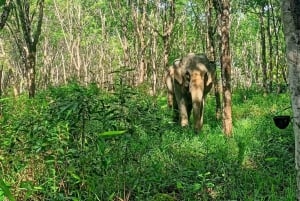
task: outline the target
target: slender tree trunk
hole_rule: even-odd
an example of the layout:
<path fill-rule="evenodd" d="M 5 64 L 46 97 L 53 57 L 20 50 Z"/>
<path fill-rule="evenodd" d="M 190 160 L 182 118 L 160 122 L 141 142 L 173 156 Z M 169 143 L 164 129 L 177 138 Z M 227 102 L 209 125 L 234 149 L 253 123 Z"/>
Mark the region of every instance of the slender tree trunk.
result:
<path fill-rule="evenodd" d="M 267 32 L 269 47 L 269 63 L 268 74 L 269 72 L 268 81 L 269 79 L 268 87 L 268 91 L 271 92 L 272 92 L 273 84 L 273 50 L 272 36 L 274 31 L 272 31 L 271 18 L 271 17 L 273 6 L 269 0 L 269 10 L 267 12 L 267 28 L 268 26 Z"/>
<path fill-rule="evenodd" d="M 267 68 L 266 51 L 266 44 L 265 31 L 265 27 L 264 12 L 265 6 L 264 3 L 261 7 L 261 10 L 259 18 L 260 20 L 260 25 L 261 47 L 261 61 L 262 71 L 262 75 L 263 81 L 262 79 L 263 84 L 263 88 L 265 93 L 269 92 L 268 91 L 267 80 Z"/>
<path fill-rule="evenodd" d="M 133 53 L 130 51 L 132 51 L 130 47 L 130 34 L 131 34 L 130 30 L 129 21 L 128 19 L 134 18 L 134 13 L 130 13 L 135 11 L 130 5 L 130 1 L 111 1 L 110 5 L 112 14 L 115 19 L 120 19 L 121 31 L 117 30 L 116 31 L 120 41 L 122 48 L 123 52 L 123 56 L 121 64 L 122 67 L 127 68 L 131 68 L 135 66 L 134 61 L 135 60 L 131 57 Z M 137 74 L 131 74 L 131 72 L 127 72 L 132 76 L 128 76 L 130 80 L 126 80 L 133 85 L 135 85 L 139 82 L 139 78 L 144 76 L 139 73 Z M 115 10 L 119 10 L 121 11 L 123 9 L 124 12 L 120 12 L 120 13 Z M 134 71 L 139 71 L 139 69 L 138 69 Z M 121 14 L 122 13 L 122 16 L 118 16 Z M 110 59 L 109 57 L 108 60 Z M 135 77 L 138 76 L 137 78 Z"/>
<path fill-rule="evenodd" d="M 216 64 L 216 54 L 214 38 L 215 30 L 213 27 L 212 20 L 212 16 L 213 4 L 212 0 L 209 0 L 207 3 L 207 32 L 206 36 L 207 48 L 207 52 L 209 60 L 214 63 L 215 66 Z M 221 117 L 221 97 L 220 86 L 217 71 L 216 74 L 214 81 L 214 87 L 216 106 L 216 119 L 218 119 L 218 121 Z"/>
<path fill-rule="evenodd" d="M 137 37 L 136 39 L 138 44 L 137 47 L 137 51 L 138 59 L 137 57 L 138 67 L 138 72 L 139 72 L 138 76 L 137 85 L 141 84 L 145 81 L 147 74 L 147 67 L 146 50 L 148 43 L 145 38 L 147 29 L 146 22 L 146 16 L 147 12 L 146 7 L 148 3 L 148 1 L 147 0 L 143 0 L 143 1 L 138 3 L 137 7 L 141 9 L 142 11 L 141 13 L 139 9 L 138 11 L 133 3 L 131 8 L 132 12 L 133 19 L 135 24 L 135 30 Z"/>
<path fill-rule="evenodd" d="M 157 83 L 158 85 L 157 80 L 158 80 L 157 75 L 158 75 L 157 70 L 157 64 L 156 62 L 158 57 L 157 52 L 157 35 L 154 31 L 152 34 L 153 34 L 152 43 L 151 56 L 152 54 L 151 58 L 152 66 L 152 90 L 153 94 L 156 94 L 157 90 Z"/>
<path fill-rule="evenodd" d="M 297 200 L 300 201 L 300 42 L 300 0 L 282 0 L 282 19 L 283 25 L 287 51 L 287 58 L 289 70 L 288 77 L 290 85 L 292 103 L 293 117 L 293 126 L 295 138 L 295 161 L 296 169 L 297 191 Z"/>
<path fill-rule="evenodd" d="M 27 74 L 27 79 L 28 89 L 29 97 L 32 98 L 35 96 L 36 86 L 36 78 L 35 80 L 36 70 L 35 68 L 36 64 L 36 53 L 34 52 L 30 52 L 26 58 L 27 61 L 26 62 L 25 66 Z"/>
<path fill-rule="evenodd" d="M 226 136 L 231 136 L 232 132 L 232 121 L 231 92 L 231 58 L 229 37 L 230 23 L 230 4 L 229 0 L 222 0 L 221 5 L 222 10 L 221 11 L 221 60 L 222 75 L 223 93 L 223 129 Z"/>
<path fill-rule="evenodd" d="M 164 36 L 163 39 L 164 48 L 163 53 L 163 68 L 166 69 L 168 64 L 169 57 L 170 47 L 170 41 L 169 36 Z"/>
<path fill-rule="evenodd" d="M 274 10 L 274 8 L 272 8 L 272 18 L 274 34 L 275 41 L 274 44 L 274 62 L 275 76 L 276 74 L 274 82 L 276 82 L 278 84 L 277 89 L 278 94 L 281 90 L 281 86 L 279 84 L 281 81 L 279 73 L 280 68 L 279 61 L 280 52 L 279 51 L 279 43 L 280 45 L 279 38 L 279 32 L 281 29 L 281 27 L 282 23 L 278 20 L 276 20 Z"/>
<path fill-rule="evenodd" d="M 171 36 L 173 32 L 175 20 L 175 4 L 174 0 L 170 0 L 169 2 L 168 0 L 168 10 L 164 10 L 162 15 L 163 23 L 162 33 L 156 30 L 159 35 L 161 36 L 163 43 L 163 48 L 164 46 L 163 53 L 163 68 L 166 69 L 168 63 L 171 46 Z M 157 4 L 158 8 L 160 5 L 160 1 L 158 1 Z M 160 11 L 160 9 L 157 10 Z"/>
<path fill-rule="evenodd" d="M 20 44 L 19 40 L 16 41 L 21 52 L 24 59 L 24 63 L 26 71 L 27 85 L 30 99 L 31 98 L 35 97 L 36 83 L 35 77 L 36 73 L 36 52 L 37 46 L 41 32 L 43 18 L 44 0 L 38 0 L 38 8 L 37 22 L 33 25 L 32 13 L 30 13 L 30 2 L 26 1 L 24 2 L 20 0 L 16 0 L 16 17 L 17 15 L 22 30 L 24 45 Z M 35 30 L 32 30 L 34 26 L 35 25 Z"/>

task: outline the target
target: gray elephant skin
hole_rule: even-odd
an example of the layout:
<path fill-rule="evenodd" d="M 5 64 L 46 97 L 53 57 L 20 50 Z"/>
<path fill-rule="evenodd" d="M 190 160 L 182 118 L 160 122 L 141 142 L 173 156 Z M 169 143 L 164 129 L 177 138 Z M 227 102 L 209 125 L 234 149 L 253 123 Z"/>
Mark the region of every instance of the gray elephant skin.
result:
<path fill-rule="evenodd" d="M 194 129 L 197 134 L 200 131 L 203 125 L 203 119 L 204 105 L 206 96 L 210 91 L 212 87 L 216 69 L 214 64 L 210 62 L 205 54 L 201 54 L 189 53 L 184 57 L 180 59 L 175 60 L 173 64 L 167 70 L 165 77 L 165 83 L 167 88 L 168 98 L 168 107 L 173 108 L 174 114 L 174 121 L 179 122 L 181 126 L 187 126 L 189 123 L 189 119 L 193 109 L 194 125 Z"/>

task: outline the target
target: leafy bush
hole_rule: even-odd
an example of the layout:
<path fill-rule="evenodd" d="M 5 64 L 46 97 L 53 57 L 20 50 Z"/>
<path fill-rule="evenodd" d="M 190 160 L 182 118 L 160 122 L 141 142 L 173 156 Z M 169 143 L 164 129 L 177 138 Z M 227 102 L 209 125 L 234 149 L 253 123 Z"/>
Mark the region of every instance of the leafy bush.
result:
<path fill-rule="evenodd" d="M 112 93 L 103 92 L 94 85 L 84 87 L 74 81 L 65 86 L 53 88 L 39 93 L 35 99 L 29 99 L 25 97 L 0 99 L 3 107 L 0 123 L 0 172 L 0 199 L 6 197 L 12 200 L 168 200 L 295 200 L 294 149 L 294 141 L 291 126 L 284 130 L 279 130 L 273 125 L 272 116 L 290 103 L 287 94 L 262 96 L 257 92 L 248 92 L 244 95 L 234 94 L 233 101 L 234 135 L 231 139 L 223 136 L 220 122 L 214 119 L 214 97 L 208 97 L 205 112 L 204 126 L 201 135 L 194 135 L 191 128 L 182 128 L 171 122 L 171 113 L 166 106 L 166 98 L 161 96 L 155 97 L 148 96 L 142 88 L 133 88 L 119 84 Z"/>

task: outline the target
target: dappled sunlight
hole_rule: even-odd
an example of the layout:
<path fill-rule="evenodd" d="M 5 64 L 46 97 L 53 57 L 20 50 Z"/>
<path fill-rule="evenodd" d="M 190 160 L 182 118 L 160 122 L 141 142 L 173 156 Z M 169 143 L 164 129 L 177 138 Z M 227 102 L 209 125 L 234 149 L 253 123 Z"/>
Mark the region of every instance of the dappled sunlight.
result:
<path fill-rule="evenodd" d="M 242 164 L 242 168 L 250 170 L 257 170 L 258 166 L 255 161 L 256 160 L 254 160 L 251 158 L 247 157 L 243 159 Z"/>

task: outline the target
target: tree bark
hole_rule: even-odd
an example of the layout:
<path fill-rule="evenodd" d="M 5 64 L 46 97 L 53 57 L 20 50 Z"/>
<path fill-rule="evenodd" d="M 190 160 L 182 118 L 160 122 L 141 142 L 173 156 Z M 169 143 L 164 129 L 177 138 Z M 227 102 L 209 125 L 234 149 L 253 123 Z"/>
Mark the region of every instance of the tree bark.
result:
<path fill-rule="evenodd" d="M 38 0 L 38 14 L 36 28 L 35 30 L 32 30 L 33 27 L 30 10 L 30 2 L 26 1 L 24 2 L 20 0 L 16 0 L 16 15 L 18 19 L 21 26 L 25 47 L 19 44 L 18 46 L 23 49 L 19 51 L 23 53 L 23 55 L 21 55 L 24 59 L 24 63 L 26 71 L 27 85 L 30 99 L 35 96 L 36 84 L 35 78 L 36 72 L 36 54 L 37 46 L 41 32 L 43 18 L 44 0 Z"/>
<path fill-rule="evenodd" d="M 135 6 L 136 5 L 132 4 L 132 13 L 134 24 L 135 30 L 137 37 L 136 39 L 138 44 L 137 48 L 138 58 L 137 57 L 138 65 L 138 72 L 139 72 L 138 76 L 137 85 L 141 84 L 145 81 L 147 74 L 147 66 L 146 51 L 149 41 L 146 41 L 146 37 L 147 27 L 146 21 L 147 9 L 146 9 L 148 2 L 147 0 L 143 0 L 142 2 L 137 2 L 139 3 Z"/>
<path fill-rule="evenodd" d="M 215 47 L 214 36 L 216 31 L 213 27 L 212 20 L 212 16 L 213 4 L 212 0 L 209 0 L 207 3 L 207 32 L 206 36 L 207 50 L 207 54 L 210 61 L 214 63 L 215 66 L 216 64 L 216 52 Z M 218 77 L 218 73 L 216 71 L 216 75 L 213 82 L 214 82 L 214 87 L 216 106 L 216 118 L 218 121 L 221 117 L 221 97 L 220 86 Z"/>
<path fill-rule="evenodd" d="M 264 92 L 266 93 L 268 92 L 267 79 L 267 68 L 266 51 L 266 46 L 265 29 L 265 21 L 264 16 L 265 10 L 264 12 L 265 6 L 265 4 L 262 4 L 261 7 L 261 11 L 259 14 L 260 24 L 261 46 L 261 56 L 262 62 L 261 60 L 262 72 L 262 80 Z"/>
<path fill-rule="evenodd" d="M 222 10 L 221 11 L 221 46 L 221 63 L 222 75 L 223 97 L 223 129 L 226 136 L 230 137 L 232 134 L 232 121 L 231 92 L 231 58 L 229 37 L 230 23 L 230 4 L 229 0 L 222 0 L 221 5 Z"/>
<path fill-rule="evenodd" d="M 171 46 L 171 36 L 173 32 L 175 21 L 175 2 L 174 0 L 170 0 L 167 4 L 169 5 L 165 7 L 168 9 L 164 9 L 161 17 L 163 20 L 162 25 L 163 23 L 162 29 L 162 33 L 156 29 L 155 30 L 160 37 L 162 38 L 163 44 L 163 69 L 166 69 L 168 63 Z M 157 1 L 156 3 L 158 8 L 157 11 L 160 12 L 160 8 L 159 8 L 161 5 L 160 1 Z"/>
<path fill-rule="evenodd" d="M 269 1 L 268 6 L 269 6 L 269 10 L 267 12 L 267 32 L 269 47 L 269 58 L 268 79 L 269 80 L 268 87 L 268 91 L 271 92 L 272 92 L 273 86 L 273 52 L 273 47 L 272 38 L 274 30 L 273 32 L 272 28 L 271 21 L 272 16 L 271 16 L 273 8 L 271 1 Z"/>
<path fill-rule="evenodd" d="M 293 127 L 295 138 L 295 165 L 296 169 L 297 191 L 297 200 L 300 201 L 300 0 L 282 0 L 282 16 L 283 28 L 285 37 L 286 45 L 286 53 L 289 70 L 288 71 L 288 77 L 291 94 L 293 115 Z"/>

